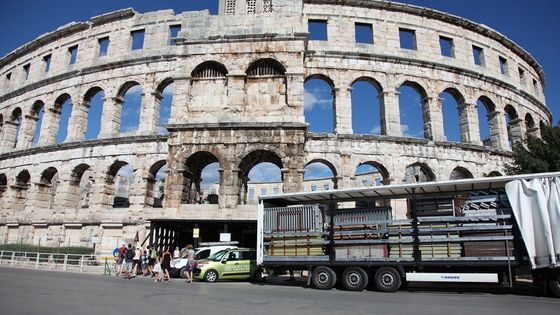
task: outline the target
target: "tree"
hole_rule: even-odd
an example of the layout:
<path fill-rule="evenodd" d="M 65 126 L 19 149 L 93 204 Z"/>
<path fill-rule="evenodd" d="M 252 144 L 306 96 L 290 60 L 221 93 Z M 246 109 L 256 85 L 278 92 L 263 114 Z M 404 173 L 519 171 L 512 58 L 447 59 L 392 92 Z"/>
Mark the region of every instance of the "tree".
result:
<path fill-rule="evenodd" d="M 552 127 L 541 124 L 541 135 L 542 139 L 529 135 L 523 142 L 514 144 L 513 152 L 514 154 L 514 163 L 506 165 L 505 170 L 508 175 L 560 171 L 560 126 Z"/>

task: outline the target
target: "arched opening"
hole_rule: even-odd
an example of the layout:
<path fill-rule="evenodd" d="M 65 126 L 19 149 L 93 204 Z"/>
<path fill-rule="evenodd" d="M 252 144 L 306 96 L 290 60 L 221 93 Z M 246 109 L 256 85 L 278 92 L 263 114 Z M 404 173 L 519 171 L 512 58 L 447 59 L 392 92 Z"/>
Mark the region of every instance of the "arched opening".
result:
<path fill-rule="evenodd" d="M 334 84 L 328 77 L 321 75 L 312 75 L 305 80 L 304 87 L 304 111 L 305 121 L 309 124 L 308 128 L 309 132 L 334 133 L 335 125 L 334 102 Z"/>
<path fill-rule="evenodd" d="M 0 200 L 1 202 L 0 209 L 4 209 L 4 203 L 5 205 L 3 197 L 7 188 L 7 177 L 5 174 L 1 173 L 0 176 Z"/>
<path fill-rule="evenodd" d="M 422 138 L 427 138 L 428 134 L 425 124 L 426 120 L 425 113 L 428 112 L 424 104 L 427 94 L 423 88 L 417 83 L 409 81 L 405 81 L 398 89 L 399 95 L 399 107 L 401 126 L 401 135 L 405 137 Z"/>
<path fill-rule="evenodd" d="M 209 187 L 214 187 L 219 186 L 219 172 L 219 162 L 216 156 L 209 152 L 205 151 L 201 151 L 193 154 L 186 159 L 186 167 L 184 175 L 184 182 L 182 202 L 190 204 L 210 203 L 210 198 L 213 202 L 216 197 L 210 197 L 210 191 L 206 190 Z M 220 191 L 216 190 L 214 194 L 218 195 Z"/>
<path fill-rule="evenodd" d="M 30 113 L 31 121 L 33 124 L 30 129 L 33 133 L 31 143 L 32 141 L 32 146 L 37 146 L 39 142 L 41 135 L 41 129 L 43 124 L 44 110 L 44 103 L 41 101 L 36 101 L 33 105 Z"/>
<path fill-rule="evenodd" d="M 539 133 L 541 138 L 544 138 L 544 134 L 545 130 L 546 127 L 549 126 L 547 123 L 542 120 L 539 123 Z"/>
<path fill-rule="evenodd" d="M 507 127 L 507 135 L 508 139 L 509 147 L 512 148 L 514 143 L 521 141 L 518 128 L 519 128 L 519 121 L 517 112 L 512 105 L 506 105 L 504 108 L 506 125 Z"/>
<path fill-rule="evenodd" d="M 212 61 L 205 61 L 194 68 L 191 74 L 191 88 L 190 93 L 191 97 L 191 104 L 194 106 L 202 106 L 214 108 L 214 109 L 223 108 L 227 102 L 227 76 L 228 72 L 224 65 L 218 62 Z M 208 91 L 212 91 L 212 93 L 208 93 Z"/>
<path fill-rule="evenodd" d="M 22 123 L 22 112 L 21 108 L 17 107 L 12 111 L 11 118 L 11 123 L 13 124 L 14 132 L 13 139 L 10 139 L 13 144 L 12 147 L 16 147 L 19 140 Z"/>
<path fill-rule="evenodd" d="M 171 113 L 171 109 L 175 85 L 172 79 L 166 79 L 158 86 L 157 91 L 161 97 L 159 100 L 159 110 L 158 133 L 163 134 L 168 134 L 168 130 L 164 127 L 169 121 Z"/>
<path fill-rule="evenodd" d="M 14 204 L 10 207 L 15 211 L 22 211 L 25 207 L 27 197 L 27 193 L 30 186 L 30 175 L 27 170 L 23 170 L 15 177 L 15 185 L 10 186 L 14 192 Z"/>
<path fill-rule="evenodd" d="M 90 196 L 92 188 L 94 181 L 93 173 L 89 165 L 85 164 L 81 164 L 77 166 L 72 170 L 67 200 L 69 208 L 75 208 L 79 209 L 84 208 L 89 208 L 90 202 Z"/>
<path fill-rule="evenodd" d="M 497 136 L 497 130 L 498 124 L 496 120 L 495 110 L 496 110 L 494 103 L 488 98 L 482 95 L 477 101 L 477 110 L 479 122 L 480 138 L 484 146 L 491 146 L 495 140 Z"/>
<path fill-rule="evenodd" d="M 464 141 L 467 132 L 466 129 L 467 126 L 466 117 L 462 109 L 464 102 L 463 96 L 456 90 L 450 88 L 445 90 L 440 94 L 440 98 L 443 121 L 444 134 L 447 140 L 451 142 L 460 142 Z M 462 119 L 466 121 L 463 124 L 461 121 Z"/>
<path fill-rule="evenodd" d="M 470 171 L 463 167 L 457 167 L 452 170 L 452 171 L 449 178 L 451 180 L 461 179 L 474 178 L 474 177 Z"/>
<path fill-rule="evenodd" d="M 382 126 L 380 94 L 382 89 L 379 83 L 373 79 L 369 78 L 358 78 L 352 85 L 351 99 L 352 107 L 352 129 L 354 134 L 367 134 L 380 135 L 385 128 Z"/>
<path fill-rule="evenodd" d="M 213 163 L 209 164 L 202 169 L 201 176 L 201 182 L 200 184 L 202 192 L 202 204 L 219 204 L 220 186 L 220 175 L 219 170 L 220 166 L 218 162 Z"/>
<path fill-rule="evenodd" d="M 123 161 L 118 161 L 118 160 L 112 164 L 108 171 L 106 182 L 106 189 L 105 193 L 111 198 L 113 198 L 112 204 L 113 208 L 128 208 L 130 205 L 130 197 L 131 187 L 134 181 L 135 171 L 131 165 Z"/>
<path fill-rule="evenodd" d="M 413 183 L 428 182 L 435 181 L 435 175 L 429 166 L 423 163 L 417 163 L 419 162 L 407 166 L 405 171 L 405 175 L 404 182 L 407 183 Z"/>
<path fill-rule="evenodd" d="M 527 113 L 525 116 L 525 121 L 524 119 L 527 134 L 536 137 L 538 136 L 538 129 L 534 120 L 531 114 Z"/>
<path fill-rule="evenodd" d="M 60 144 L 64 142 L 68 137 L 69 123 L 72 112 L 72 108 L 73 104 L 70 95 L 65 93 L 59 96 L 56 100 L 54 106 L 55 119 L 53 119 L 53 123 L 56 121 L 57 128 L 56 133 L 56 144 Z"/>
<path fill-rule="evenodd" d="M 324 191 L 338 188 L 338 180 L 336 176 L 336 170 L 332 164 L 324 160 L 313 160 L 305 166 L 304 170 L 303 181 L 303 191 Z"/>
<path fill-rule="evenodd" d="M 160 160 L 152 165 L 149 170 L 147 179 L 147 185 L 144 204 L 149 207 L 160 208 L 162 207 L 164 198 L 165 197 L 164 192 L 165 183 L 167 171 L 166 160 Z"/>
<path fill-rule="evenodd" d="M 501 172 L 497 171 L 492 171 L 485 176 L 487 177 L 496 177 L 503 176 Z"/>
<path fill-rule="evenodd" d="M 57 169 L 53 167 L 49 167 L 42 172 L 40 180 L 37 186 L 37 201 L 40 208 L 50 209 L 54 209 L 55 205 L 55 198 L 59 181 L 59 174 Z"/>
<path fill-rule="evenodd" d="M 93 87 L 86 92 L 84 99 L 84 105 L 88 107 L 87 112 L 87 125 L 85 135 L 85 140 L 92 140 L 97 139 L 101 131 L 102 117 L 105 95 L 104 91 L 99 87 Z"/>
<path fill-rule="evenodd" d="M 1 142 L 4 138 L 4 118 L 2 114 L 0 114 L 0 150 L 1 148 L 1 144 L 2 144 Z"/>
<path fill-rule="evenodd" d="M 360 164 L 357 167 L 354 174 L 354 187 L 365 187 L 378 186 L 386 184 L 389 177 L 388 172 L 384 166 L 376 162 L 369 161 Z"/>
<path fill-rule="evenodd" d="M 279 193 L 283 191 L 283 177 L 281 171 L 283 167 L 281 159 L 274 152 L 263 150 L 258 150 L 250 153 L 244 157 L 239 166 L 239 204 L 256 204 L 259 196 L 264 196 Z"/>
<path fill-rule="evenodd" d="M 136 82 L 132 81 L 124 84 L 121 88 L 118 95 L 123 100 L 121 114 L 120 129 L 119 131 L 120 135 L 133 135 L 138 131 L 140 124 L 140 117 L 143 94 L 141 85 Z"/>
<path fill-rule="evenodd" d="M 246 73 L 247 77 L 245 84 L 247 106 L 252 110 L 263 112 L 263 111 L 277 109 L 287 104 L 287 91 L 285 69 L 281 63 L 274 59 L 266 58 L 254 61 L 248 68 Z"/>

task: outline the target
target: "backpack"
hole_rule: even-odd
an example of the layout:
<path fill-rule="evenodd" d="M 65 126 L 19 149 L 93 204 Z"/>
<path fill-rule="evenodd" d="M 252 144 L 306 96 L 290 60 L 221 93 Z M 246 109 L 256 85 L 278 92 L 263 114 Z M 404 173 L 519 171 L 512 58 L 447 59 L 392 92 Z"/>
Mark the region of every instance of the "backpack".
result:
<path fill-rule="evenodd" d="M 125 258 L 128 260 L 133 260 L 133 257 L 134 259 L 135 254 L 134 250 L 131 249 L 127 249 L 125 253 Z"/>

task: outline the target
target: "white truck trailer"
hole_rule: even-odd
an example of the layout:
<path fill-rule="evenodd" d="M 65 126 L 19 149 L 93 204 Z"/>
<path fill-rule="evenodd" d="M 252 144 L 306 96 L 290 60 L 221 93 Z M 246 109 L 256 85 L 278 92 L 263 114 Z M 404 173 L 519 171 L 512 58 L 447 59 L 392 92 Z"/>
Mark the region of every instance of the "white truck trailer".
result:
<path fill-rule="evenodd" d="M 290 193 L 261 197 L 258 211 L 257 262 L 266 271 L 293 269 L 309 270 L 308 283 L 319 289 L 331 289 L 339 280 L 347 290 L 362 290 L 371 282 L 379 291 L 392 292 L 409 282 L 460 282 L 493 283 L 511 286 L 519 274 L 532 274 L 534 282 L 538 287 L 560 297 L 560 173 L 543 173 L 538 174 L 444 181 L 310 192 Z M 395 213 L 399 213 L 401 218 L 395 218 Z"/>

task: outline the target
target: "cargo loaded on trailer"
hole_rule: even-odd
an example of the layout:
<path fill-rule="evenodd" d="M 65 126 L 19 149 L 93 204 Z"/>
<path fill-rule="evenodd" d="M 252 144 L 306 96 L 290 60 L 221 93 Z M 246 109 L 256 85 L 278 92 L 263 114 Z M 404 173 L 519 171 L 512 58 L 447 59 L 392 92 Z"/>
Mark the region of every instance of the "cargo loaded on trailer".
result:
<path fill-rule="evenodd" d="M 266 271 L 293 269 L 309 269 L 308 283 L 319 289 L 331 289 L 339 280 L 347 290 L 362 290 L 371 282 L 379 291 L 394 292 L 409 281 L 496 283 L 511 286 L 520 272 L 531 270 L 534 284 L 560 297 L 560 173 L 537 174 L 370 187 L 357 189 L 345 189 L 317 192 L 290 193 L 260 198 L 258 217 L 257 263 Z"/>

